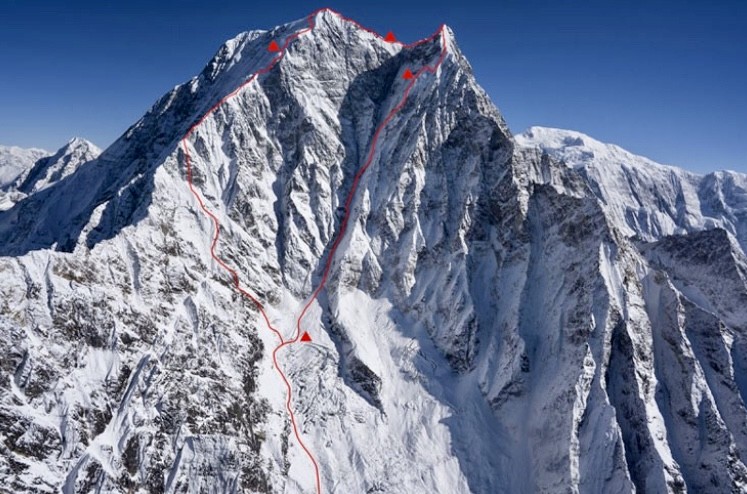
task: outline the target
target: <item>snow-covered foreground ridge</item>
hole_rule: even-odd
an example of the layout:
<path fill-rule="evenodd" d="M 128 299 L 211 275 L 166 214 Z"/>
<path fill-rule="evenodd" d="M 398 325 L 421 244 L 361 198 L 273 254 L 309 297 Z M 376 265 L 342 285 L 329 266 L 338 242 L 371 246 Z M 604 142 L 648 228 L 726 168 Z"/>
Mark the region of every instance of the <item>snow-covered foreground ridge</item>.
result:
<path fill-rule="evenodd" d="M 198 76 L 170 92 L 101 156 L 74 162 L 70 173 L 14 196 L 0 216 L 0 352 L 0 475 L 14 491 L 52 492 L 315 492 L 315 471 L 293 432 L 278 368 L 288 376 L 298 432 L 317 461 L 322 492 L 738 492 L 745 489 L 747 273 L 744 251 L 745 177 L 734 173 L 694 178 L 622 155 L 610 157 L 573 140 L 554 148 L 512 137 L 499 113 L 476 82 L 448 27 L 414 46 L 392 43 L 325 9 L 312 16 L 314 28 L 283 42 L 309 26 L 307 18 L 271 30 L 244 33 L 226 43 Z M 296 341 L 300 328 L 313 334 L 313 343 L 286 344 L 275 363 L 271 351 L 281 341 Z M 215 257 L 240 274 L 240 285 L 264 309 L 242 296 Z M 215 223 L 190 193 L 186 171 Z M 283 46 L 281 57 L 266 50 L 272 39 Z M 406 81 L 404 71 L 422 74 L 425 66 L 435 71 Z"/>

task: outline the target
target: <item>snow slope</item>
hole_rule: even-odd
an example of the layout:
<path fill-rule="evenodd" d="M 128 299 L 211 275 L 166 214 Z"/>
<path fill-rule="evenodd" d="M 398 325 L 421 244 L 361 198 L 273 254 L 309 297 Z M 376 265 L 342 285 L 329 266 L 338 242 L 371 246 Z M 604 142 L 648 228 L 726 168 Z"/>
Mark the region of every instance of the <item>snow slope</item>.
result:
<path fill-rule="evenodd" d="M 666 201 L 698 177 L 628 158 L 633 155 L 592 143 L 594 157 L 577 165 L 562 156 L 586 156 L 575 139 L 542 147 L 511 136 L 502 116 L 480 87 L 447 26 L 416 47 L 389 42 L 326 8 L 308 18 L 269 30 L 247 32 L 227 42 L 199 75 L 165 95 L 114 144 L 58 181 L 40 181 L 0 216 L 0 406 L 0 473 L 13 490 L 43 492 L 315 492 L 312 465 L 293 435 L 285 408 L 286 392 L 269 354 L 278 342 L 255 306 L 235 291 L 233 281 L 210 255 L 214 229 L 187 186 L 182 138 L 199 121 L 188 140 L 194 186 L 222 226 L 215 250 L 239 275 L 240 285 L 260 299 L 271 323 L 287 338 L 295 333 L 297 317 L 320 281 L 343 217 L 349 214 L 348 227 L 332 257 L 329 280 L 301 322 L 314 341 L 289 345 L 278 352 L 279 364 L 291 382 L 299 431 L 320 466 L 322 493 L 739 492 L 747 489 L 747 419 L 746 261 L 738 241 L 744 177 L 721 174 L 695 184 L 701 207 L 672 217 Z M 432 66 L 447 51 L 435 73 L 422 72 L 405 97 L 404 70 Z M 298 32 L 275 65 L 266 46 Z M 371 153 L 370 166 L 361 178 L 349 211 L 343 208 L 356 174 Z M 375 146 L 372 136 L 394 109 Z M 640 171 L 630 182 L 618 168 Z"/>

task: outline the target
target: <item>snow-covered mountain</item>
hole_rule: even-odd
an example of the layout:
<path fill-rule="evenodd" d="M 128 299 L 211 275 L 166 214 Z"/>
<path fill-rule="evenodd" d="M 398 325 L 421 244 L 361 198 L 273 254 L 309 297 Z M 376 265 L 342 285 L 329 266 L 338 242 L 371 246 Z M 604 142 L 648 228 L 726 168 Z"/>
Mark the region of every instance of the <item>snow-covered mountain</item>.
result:
<path fill-rule="evenodd" d="M 37 160 L 50 154 L 46 150 L 34 148 L 28 149 L 12 146 L 4 146 L 0 145 L 0 190 L 5 189 L 16 180 L 19 176 L 32 167 Z"/>
<path fill-rule="evenodd" d="M 747 175 L 726 171 L 719 171 L 703 176 L 674 167 L 659 164 L 611 144 L 605 144 L 579 132 L 539 127 L 533 127 L 516 137 L 516 142 L 524 146 L 538 147 L 552 157 L 577 169 L 585 178 L 595 195 L 601 200 L 619 228 L 627 234 L 638 234 L 642 239 L 653 240 L 666 235 L 679 234 L 717 228 L 724 228 L 738 239 L 744 250 L 747 246 Z"/>
<path fill-rule="evenodd" d="M 5 177 L 4 181 L 0 178 L 0 211 L 8 209 L 29 194 L 43 189 L 72 173 L 82 164 L 96 158 L 102 151 L 94 145 L 83 138 L 74 138 L 52 155 L 44 150 L 32 149 L 27 150 L 15 147 L 0 147 L 0 177 Z"/>
<path fill-rule="evenodd" d="M 227 42 L 199 75 L 165 95 L 111 147 L 71 168 L 39 165 L 39 177 L 18 186 L 28 194 L 0 213 L 0 376 L 0 473 L 8 488 L 23 492 L 269 492 L 295 493 L 740 492 L 747 489 L 747 337 L 747 263 L 743 249 L 745 176 L 728 174 L 700 177 L 649 162 L 576 133 L 536 128 L 516 139 L 477 82 L 448 27 L 413 45 L 390 42 L 327 9 L 272 30 L 246 32 Z M 313 342 L 299 341 L 300 330 L 309 332 Z M 274 39 L 280 52 L 266 49 Z"/>
<path fill-rule="evenodd" d="M 101 153 L 100 149 L 90 142 L 81 138 L 73 138 L 53 155 L 38 160 L 21 179 L 16 181 L 18 190 L 27 194 L 37 192 L 46 188 L 76 171 L 79 166 L 98 157 Z"/>

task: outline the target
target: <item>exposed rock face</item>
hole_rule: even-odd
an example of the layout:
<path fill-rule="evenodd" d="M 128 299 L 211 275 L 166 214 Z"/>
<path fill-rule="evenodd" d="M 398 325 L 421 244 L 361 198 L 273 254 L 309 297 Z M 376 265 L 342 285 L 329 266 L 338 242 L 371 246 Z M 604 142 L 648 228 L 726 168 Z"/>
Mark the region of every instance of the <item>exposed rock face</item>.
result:
<path fill-rule="evenodd" d="M 330 278 L 303 323 L 315 342 L 284 347 L 278 357 L 294 388 L 293 403 L 303 436 L 321 468 L 323 492 L 726 492 L 747 489 L 745 392 L 747 388 L 747 262 L 744 255 L 745 176 L 723 173 L 699 177 L 651 163 L 632 162 L 622 149 L 618 163 L 579 151 L 586 138 L 544 129 L 542 142 L 512 137 L 499 112 L 477 84 L 448 27 L 415 47 L 389 43 L 326 9 L 312 18 L 314 27 L 290 42 L 280 61 L 208 115 L 188 140 L 194 184 L 222 225 L 217 251 L 262 302 L 274 326 L 289 336 L 306 300 L 318 284 L 357 171 L 371 152 L 373 157 L 354 194 L 347 229 L 333 258 Z M 0 353 L 0 474 L 14 490 L 50 492 L 313 492 L 310 462 L 290 432 L 283 389 L 268 353 L 278 344 L 254 306 L 236 293 L 231 280 L 210 256 L 213 228 L 187 187 L 181 138 L 209 109 L 273 59 L 266 46 L 308 26 L 303 20 L 270 30 L 245 33 L 226 43 L 199 76 L 168 93 L 112 147 L 73 166 L 38 162 L 19 187 L 24 196 L 0 215 Z M 405 96 L 404 70 L 434 65 L 445 48 L 447 54 L 434 73 L 422 73 L 372 149 L 374 132 Z"/>

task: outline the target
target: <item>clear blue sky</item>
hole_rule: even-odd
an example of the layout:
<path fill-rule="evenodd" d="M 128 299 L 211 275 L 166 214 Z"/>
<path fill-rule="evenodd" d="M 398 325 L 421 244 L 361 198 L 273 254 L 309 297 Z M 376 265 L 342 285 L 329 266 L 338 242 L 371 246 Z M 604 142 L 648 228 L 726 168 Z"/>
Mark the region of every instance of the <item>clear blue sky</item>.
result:
<path fill-rule="evenodd" d="M 747 172 L 747 1 L 577 0 L 410 1 L 394 0 L 311 3 L 298 1 L 94 0 L 0 0 L 0 143 L 56 149 L 74 135 L 85 137 L 105 148 L 146 111 L 161 94 L 199 72 L 223 41 L 244 30 L 269 27 L 305 16 L 317 7 L 329 6 L 381 32 L 391 29 L 405 42 L 432 33 L 442 21 L 452 27 L 477 76 L 516 133 L 533 124 L 575 129 L 660 161 L 699 171 L 727 168 Z"/>

